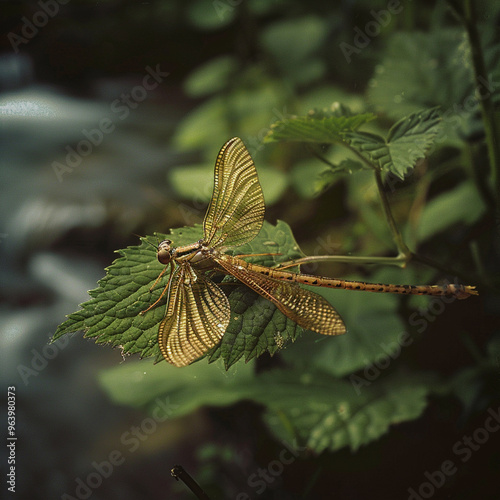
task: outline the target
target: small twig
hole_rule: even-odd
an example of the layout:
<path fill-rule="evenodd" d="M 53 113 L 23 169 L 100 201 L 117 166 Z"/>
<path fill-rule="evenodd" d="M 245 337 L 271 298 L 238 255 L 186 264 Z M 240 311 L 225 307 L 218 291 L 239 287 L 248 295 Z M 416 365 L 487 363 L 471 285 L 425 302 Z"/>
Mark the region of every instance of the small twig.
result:
<path fill-rule="evenodd" d="M 384 213 L 398 251 L 399 255 L 403 254 L 407 262 L 411 260 L 412 254 L 403 239 L 394 219 L 387 196 L 385 192 L 380 171 L 375 170 L 375 177 L 377 186 L 381 200 Z"/>
<path fill-rule="evenodd" d="M 179 465 L 175 465 L 171 470 L 171 475 L 177 480 L 182 480 L 191 491 L 201 500 L 210 500 L 208 496 L 190 475 L 185 471 L 183 467 Z"/>
<path fill-rule="evenodd" d="M 292 267 L 299 265 L 320 262 L 332 262 L 365 265 L 392 265 L 401 267 L 405 267 L 407 263 L 404 255 L 401 255 L 393 257 L 380 257 L 376 256 L 372 257 L 333 255 L 320 255 L 318 256 L 307 256 L 282 263 L 277 266 L 280 269 Z"/>
<path fill-rule="evenodd" d="M 336 165 L 329 161 L 329 160 L 319 153 L 308 143 L 306 143 L 306 146 L 309 151 L 321 161 L 332 168 L 333 169 L 337 169 L 337 165 Z"/>

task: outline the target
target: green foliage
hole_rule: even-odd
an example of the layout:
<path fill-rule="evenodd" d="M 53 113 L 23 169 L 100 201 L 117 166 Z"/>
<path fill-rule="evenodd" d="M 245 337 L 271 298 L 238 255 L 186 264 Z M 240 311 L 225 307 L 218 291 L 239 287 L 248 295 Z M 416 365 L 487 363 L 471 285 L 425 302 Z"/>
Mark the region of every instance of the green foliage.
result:
<path fill-rule="evenodd" d="M 134 246 L 117 252 L 122 256 L 106 269 L 107 274 L 99 283 L 99 287 L 89 292 L 92 299 L 82 304 L 80 311 L 70 314 L 67 320 L 59 326 L 54 336 L 54 341 L 68 333 L 84 330 L 86 338 L 93 338 L 96 342 L 120 347 L 124 354 L 140 353 L 142 357 L 155 357 L 157 361 L 162 360 L 157 340 L 159 324 L 165 314 L 166 294 L 156 307 L 144 314 L 140 314 L 159 298 L 168 280 L 169 274 L 165 273 L 161 281 L 150 291 L 164 266 L 157 261 L 156 252 L 157 242 L 169 238 L 175 246 L 182 246 L 198 241 L 202 236 L 201 226 L 172 229 L 169 235 L 160 234 L 144 237 L 140 246 Z M 269 302 L 260 299 L 254 292 L 239 287 L 229 293 L 229 300 L 233 314 L 222 343 L 212 355 L 212 360 L 222 356 L 228 368 L 242 356 L 248 361 L 268 350 L 272 354 L 288 339 L 294 339 L 301 330 L 296 324 L 286 318 Z M 273 265 L 302 256 L 288 226 L 281 221 L 275 226 L 265 223 L 258 237 L 237 249 L 240 254 L 276 253 L 280 255 L 268 257 L 266 264 Z M 274 332 L 281 332 L 278 338 Z"/>
<path fill-rule="evenodd" d="M 266 138 L 266 142 L 289 141 L 294 141 L 331 144 L 346 141 L 347 134 L 355 131 L 362 125 L 376 118 L 373 114 L 369 113 L 357 115 L 351 113 L 349 109 L 334 102 L 331 110 L 315 110 L 311 112 L 306 116 L 299 117 L 295 116 L 285 120 L 279 121 L 273 124 Z"/>
<path fill-rule="evenodd" d="M 200 97 L 221 91 L 225 88 L 229 79 L 236 71 L 237 63 L 233 57 L 229 56 L 223 56 L 210 61 L 197 69 L 192 73 L 184 83 L 184 87 L 187 93 L 193 97 Z"/>
<path fill-rule="evenodd" d="M 181 370 L 166 364 L 152 365 L 143 362 L 131 363 L 101 372 L 101 383 L 116 403 L 148 408 L 152 412 L 161 402 L 164 409 L 167 404 L 170 418 L 183 416 L 204 405 L 217 407 L 229 405 L 250 398 L 266 407 L 265 420 L 276 436 L 287 441 L 298 437 L 300 446 L 306 446 L 315 452 L 333 451 L 349 446 L 353 451 L 386 433 L 390 425 L 418 417 L 425 408 L 426 398 L 431 388 L 432 377 L 426 376 L 413 377 L 398 375 L 370 387 L 364 387 L 358 395 L 349 382 L 338 380 L 331 375 L 320 371 L 275 370 L 256 375 L 251 364 L 234 366 L 229 372 L 201 363 L 196 363 Z"/>
<path fill-rule="evenodd" d="M 279 141 L 295 141 L 332 144 L 340 143 L 349 148 L 375 168 L 404 180 L 407 172 L 413 168 L 417 160 L 424 157 L 426 151 L 430 148 L 437 133 L 440 120 L 437 110 L 433 109 L 414 113 L 400 120 L 391 127 L 386 138 L 376 134 L 356 130 L 362 125 L 373 119 L 375 115 L 369 114 L 353 115 L 346 107 L 338 106 L 331 112 L 317 112 L 301 117 L 295 117 L 275 123 L 266 138 L 266 142 Z M 331 169 L 333 173 L 346 172 L 350 173 L 354 170 L 362 169 L 365 165 L 349 160 Z"/>
<path fill-rule="evenodd" d="M 478 99 L 470 46 L 465 32 L 441 5 L 432 12 L 409 5 L 346 64 L 338 45 L 352 40 L 354 27 L 362 29 L 371 9 L 387 7 L 362 1 L 348 26 L 335 25 L 335 18 L 343 19 L 344 3 L 332 4 L 328 15 L 304 3 L 249 1 L 239 3 L 195 1 L 186 6 L 186 17 L 197 29 L 220 35 L 225 30 L 238 33 L 234 44 L 212 54 L 190 71 L 183 85 L 187 96 L 203 99 L 180 121 L 171 143 L 179 150 L 201 153 L 202 162 L 169 171 L 168 182 L 177 196 L 203 203 L 210 199 L 212 182 L 211 165 L 220 146 L 230 137 L 240 135 L 255 160 L 268 206 L 279 202 L 280 217 L 289 221 L 310 255 L 367 256 L 355 278 L 373 282 L 420 284 L 458 277 L 483 290 L 499 288 L 494 269 L 496 241 L 490 225 L 495 218 L 485 193 L 492 190 L 480 108 L 485 88 Z M 313 288 L 337 308 L 348 328 L 347 334 L 333 339 L 301 330 L 268 301 L 227 278 L 222 285 L 231 303 L 231 321 L 222 341 L 201 361 L 180 370 L 166 363 L 130 362 L 102 373 L 101 384 L 117 403 L 154 410 L 157 398 L 170 399 L 172 418 L 186 415 L 203 406 L 224 407 L 249 399 L 263 407 L 263 418 L 276 439 L 294 440 L 330 461 L 329 453 L 347 447 L 354 451 L 385 434 L 392 425 L 418 418 L 426 408 L 428 395 L 457 397 L 470 415 L 485 408 L 492 399 L 492 377 L 498 357 L 498 339 L 487 345 L 487 354 L 455 355 L 462 344 L 486 343 L 483 322 L 480 337 L 469 331 L 462 310 L 477 307 L 471 299 L 459 305 L 427 297 L 410 298 Z M 58 328 L 55 338 L 79 329 L 98 342 L 121 347 L 124 352 L 159 359 L 157 340 L 158 324 L 165 312 L 163 304 L 143 316 L 137 315 L 160 295 L 162 286 L 148 290 L 163 267 L 157 262 L 155 246 L 162 234 L 122 251 L 86 304 Z M 278 256 L 255 257 L 255 261 L 269 266 L 302 255 L 288 226 L 280 221 L 275 227 L 267 223 L 256 240 L 238 249 L 238 253 L 282 253 Z M 370 256 L 386 257 L 405 252 L 381 207 L 382 195 L 374 173 L 385 182 L 385 199 L 410 253 L 405 269 L 370 268 Z M 500 53 L 496 29 L 480 26 L 487 73 L 495 83 L 499 81 Z M 169 236 L 178 245 L 195 242 L 201 235 L 201 227 L 173 230 Z M 353 271 L 351 263 L 324 273 L 344 277 Z M 257 358 L 267 353 L 275 356 L 261 365 Z M 492 89 L 492 100 L 498 105 L 498 89 Z M 419 32 L 426 18 L 430 28 Z"/>
<path fill-rule="evenodd" d="M 417 377 L 411 377 L 399 374 L 381 381 L 375 385 L 362 388 L 358 394 L 354 391 L 351 383 L 337 379 L 325 373 L 303 372 L 282 370 L 270 372 L 264 376 L 272 390 L 272 396 L 263 398 L 267 406 L 266 422 L 278 437 L 288 440 L 298 437 L 300 443 L 317 453 L 337 450 L 347 446 L 353 451 L 388 432 L 390 425 L 417 418 L 421 415 L 426 406 L 426 398 L 430 391 L 432 378 L 421 374 Z"/>
<path fill-rule="evenodd" d="M 416 236 L 419 242 L 423 242 L 437 233 L 452 227 L 457 224 L 466 225 L 470 225 L 477 221 L 485 212 L 486 208 L 485 204 L 478 192 L 471 183 L 463 182 L 451 190 L 447 191 L 433 199 L 425 206 L 419 219 L 416 224 Z"/>
<path fill-rule="evenodd" d="M 294 84 L 301 85 L 307 84 L 319 78 L 324 74 L 325 68 L 324 61 L 314 53 L 322 46 L 327 34 L 328 25 L 325 20 L 315 16 L 309 16 L 304 18 L 281 21 L 272 25 L 263 31 L 261 42 L 274 59 L 278 67 L 286 78 Z"/>

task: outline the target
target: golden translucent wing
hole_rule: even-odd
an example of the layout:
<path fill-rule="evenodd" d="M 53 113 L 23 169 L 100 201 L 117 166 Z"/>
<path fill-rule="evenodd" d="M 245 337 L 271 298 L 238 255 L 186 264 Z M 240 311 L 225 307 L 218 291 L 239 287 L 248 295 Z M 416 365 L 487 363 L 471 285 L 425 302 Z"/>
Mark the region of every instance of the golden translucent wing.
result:
<path fill-rule="evenodd" d="M 253 161 L 242 140 L 236 137 L 229 140 L 221 149 L 216 160 L 215 169 L 214 191 L 203 223 L 205 241 L 212 247 L 221 247 L 238 246 L 250 241 L 259 233 L 263 222 L 265 207 L 262 191 Z"/>
<path fill-rule="evenodd" d="M 186 366 L 204 354 L 219 343 L 229 323 L 230 317 L 230 306 L 227 297 L 217 285 L 197 272 L 188 265 L 180 265 L 172 280 L 166 316 L 160 323 L 158 341 L 163 356 L 170 363 L 178 367 Z"/>
<path fill-rule="evenodd" d="M 286 282 L 266 276 L 243 266 L 238 265 L 237 260 L 227 255 L 215 259 L 220 266 L 247 286 L 272 302 L 285 315 L 304 328 L 326 335 L 338 335 L 346 333 L 344 322 L 339 314 L 324 298 L 317 294 L 301 287 L 295 282 Z"/>

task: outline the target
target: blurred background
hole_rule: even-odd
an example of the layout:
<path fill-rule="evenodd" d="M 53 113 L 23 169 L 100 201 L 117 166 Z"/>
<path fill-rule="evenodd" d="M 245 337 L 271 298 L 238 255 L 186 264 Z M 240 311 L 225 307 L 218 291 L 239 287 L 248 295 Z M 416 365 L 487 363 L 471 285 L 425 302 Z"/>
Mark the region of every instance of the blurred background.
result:
<path fill-rule="evenodd" d="M 196 498 L 169 474 L 172 466 L 181 463 L 213 498 L 470 498 L 472 494 L 494 499 L 500 462 L 500 433 L 489 432 L 468 461 L 443 485 L 419 491 L 419 487 L 447 458 L 459 462 L 452 446 L 484 424 L 488 408 L 499 411 L 500 355 L 498 348 L 498 295 L 494 294 L 500 262 L 499 219 L 487 187 L 488 164 L 479 109 L 465 100 L 474 89 L 463 28 L 446 1 L 409 1 L 187 0 L 121 1 L 44 0 L 1 2 L 0 77 L 0 225 L 2 412 L 8 386 L 16 387 L 17 479 L 15 498 L 46 499 L 58 498 L 135 499 Z M 439 105 L 446 116 L 441 140 L 427 162 L 420 162 L 410 177 L 387 185 L 393 209 L 408 244 L 454 270 L 454 276 L 421 266 L 378 274 L 377 280 L 423 283 L 456 278 L 479 287 L 482 296 L 429 313 L 429 301 L 395 301 L 388 309 L 372 298 L 356 297 L 352 318 L 363 315 L 376 334 L 392 328 L 413 334 L 419 325 L 408 320 L 415 311 L 428 314 L 425 331 L 397 360 L 400 369 L 431 371 L 455 389 L 432 395 L 421 417 L 393 427 L 389 433 L 354 452 L 346 447 L 317 454 L 297 442 L 289 446 L 300 455 L 282 454 L 284 445 L 262 420 L 263 407 L 248 400 L 226 406 L 196 406 L 180 418 L 151 422 L 140 404 L 120 405 L 101 381 L 106 370 L 139 362 L 138 373 L 150 373 L 151 362 L 122 357 L 120 350 L 96 345 L 76 334 L 47 345 L 57 326 L 86 299 L 122 247 L 138 244 L 138 236 L 201 222 L 212 191 L 213 164 L 219 148 L 234 135 L 242 138 L 253 157 L 263 185 L 267 221 L 286 220 L 307 255 L 395 255 L 372 179 L 364 173 L 324 180 L 324 165 L 302 144 L 264 144 L 264 138 L 272 123 L 337 102 L 346 105 L 354 112 L 376 111 L 378 132 L 412 111 Z M 495 1 L 476 2 L 477 18 L 492 79 L 489 84 L 498 104 L 499 8 Z M 376 269 L 327 264 L 306 269 L 325 275 L 368 279 Z M 277 356 L 239 367 L 240 372 L 278 367 L 290 361 Z M 274 459 L 281 463 L 268 480 L 251 476 L 261 469 L 268 470 Z M 332 148 L 323 152 L 332 161 L 340 161 L 345 150 Z M 128 445 L 123 442 L 138 427 L 143 429 Z M 109 475 L 102 462 L 117 461 Z M 4 468 L 8 451 L 2 446 L 2 464 Z M 384 322 L 398 316 L 398 324 Z"/>

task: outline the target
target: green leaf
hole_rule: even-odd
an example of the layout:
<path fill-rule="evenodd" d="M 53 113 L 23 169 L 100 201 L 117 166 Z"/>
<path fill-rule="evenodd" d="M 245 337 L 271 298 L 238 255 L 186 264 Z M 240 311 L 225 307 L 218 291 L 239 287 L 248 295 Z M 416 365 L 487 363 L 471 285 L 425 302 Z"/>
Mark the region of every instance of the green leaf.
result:
<path fill-rule="evenodd" d="M 328 167 L 314 159 L 309 159 L 296 163 L 292 168 L 290 175 L 290 180 L 291 184 L 300 197 L 307 199 L 316 196 L 320 191 L 318 188 L 318 184 L 323 174 Z"/>
<path fill-rule="evenodd" d="M 424 157 L 426 152 L 431 146 L 438 131 L 440 118 L 436 108 L 419 112 L 416 112 L 400 120 L 392 126 L 386 140 L 375 134 L 363 132 L 354 132 L 345 134 L 349 145 L 384 171 L 390 172 L 403 180 L 406 173 L 414 167 L 417 160 Z"/>
<path fill-rule="evenodd" d="M 391 425 L 417 418 L 426 407 L 426 397 L 435 380 L 425 374 L 419 374 L 412 377 L 401 374 L 382 377 L 363 386 L 361 392 L 355 383 L 336 379 L 329 374 L 316 371 L 276 370 L 255 375 L 253 364 L 239 365 L 228 371 L 201 363 L 196 363 L 180 370 L 167 364 L 153 365 L 146 362 L 137 363 L 131 362 L 103 371 L 100 376 L 100 383 L 114 402 L 147 409 L 156 418 L 176 418 L 190 413 L 203 406 L 221 407 L 231 405 L 243 400 L 251 400 L 266 407 L 264 418 L 277 438 L 289 442 L 299 438 L 300 443 L 319 453 L 325 450 L 334 451 L 347 446 L 353 451 L 385 434 Z"/>
<path fill-rule="evenodd" d="M 221 28 L 231 23 L 234 19 L 236 15 L 236 6 L 226 1 L 220 0 L 214 0 L 210 2 L 203 0 L 197 0 L 189 5 L 188 16 L 193 25 L 208 30 Z"/>
<path fill-rule="evenodd" d="M 154 356 L 157 360 L 162 359 L 157 340 L 158 326 L 165 313 L 165 296 L 158 306 L 143 315 L 138 314 L 158 299 L 168 279 L 167 272 L 159 284 L 150 292 L 151 287 L 164 267 L 157 261 L 156 250 L 158 242 L 168 237 L 162 234 L 142 238 L 141 246 L 135 246 L 119 251 L 121 257 L 106 269 L 107 275 L 98 283 L 99 287 L 89 292 L 92 299 L 81 305 L 82 309 L 70 315 L 66 321 L 57 328 L 53 341 L 67 333 L 84 330 L 86 338 L 94 338 L 97 343 L 107 343 L 121 348 L 127 354 L 140 353 L 142 357 Z M 228 367 L 240 357 L 235 355 L 234 344 L 243 341 L 247 347 L 241 353 L 249 360 L 267 350 L 274 353 L 284 339 L 293 338 L 301 331 L 295 323 L 283 320 L 277 311 L 270 315 L 268 301 L 260 302 L 244 316 L 243 324 L 234 313 L 228 328 L 229 336 L 223 340 L 221 353 Z M 254 258 L 268 266 L 302 256 L 288 225 L 281 221 L 275 226 L 265 223 L 259 235 L 251 242 L 235 249 L 239 254 L 272 253 L 281 254 Z M 198 225 L 172 230 L 168 236 L 177 247 L 198 241 L 202 236 L 202 227 Z M 232 310 L 241 306 L 241 301 L 254 300 L 246 298 L 245 294 L 256 295 L 248 289 L 244 294 L 239 291 L 233 298 L 234 289 L 228 292 Z M 258 339 L 257 347 L 246 341 L 247 334 Z M 235 340 L 242 324 L 242 339 Z M 280 336 L 274 334 L 280 330 Z"/>
<path fill-rule="evenodd" d="M 306 84 L 321 77 L 325 69 L 325 63 L 313 54 L 320 48 L 328 32 L 328 26 L 326 21 L 316 16 L 308 16 L 297 19 L 286 20 L 274 23 L 264 30 L 261 35 L 261 40 L 264 47 L 274 58 L 277 65 L 286 76 L 288 80 L 296 84 Z"/>
<path fill-rule="evenodd" d="M 460 29 L 444 29 L 441 25 L 438 30 L 425 33 L 421 32 L 407 32 L 394 34 L 389 40 L 385 57 L 378 66 L 376 74 L 370 83 L 369 98 L 377 109 L 396 119 L 422 108 L 441 105 L 445 110 L 465 101 L 463 100 L 473 92 L 473 77 L 468 45 L 465 32 Z"/>
<path fill-rule="evenodd" d="M 217 406 L 225 406 L 233 404 L 244 398 L 252 384 L 254 377 L 254 364 L 242 364 L 228 371 L 223 368 L 222 363 L 217 366 L 210 366 L 205 363 L 195 363 L 185 367 L 181 370 L 167 363 L 156 364 L 146 361 L 139 362 L 128 362 L 110 369 L 103 370 L 99 376 L 99 381 L 112 400 L 118 404 L 131 406 L 137 408 L 148 408 L 150 412 L 156 407 L 162 407 L 169 419 L 184 416 L 204 405 Z"/>
<path fill-rule="evenodd" d="M 306 116 L 292 118 L 274 123 L 265 138 L 265 142 L 286 141 L 316 142 L 329 144 L 338 143 L 345 145 L 385 172 L 390 172 L 403 180 L 407 171 L 414 167 L 417 160 L 424 157 L 426 152 L 432 144 L 437 133 L 440 118 L 436 109 L 431 109 L 413 113 L 395 123 L 390 130 L 386 139 L 377 134 L 356 130 L 362 125 L 373 119 L 374 115 L 368 113 L 364 114 L 352 115 L 348 109 L 335 103 L 331 110 L 315 111 Z M 361 166 L 350 162 L 340 168 L 346 171 L 360 170 Z"/>
<path fill-rule="evenodd" d="M 330 144 L 343 142 L 346 134 L 355 131 L 362 125 L 374 119 L 375 115 L 369 113 L 353 115 L 344 107 L 334 102 L 331 110 L 315 111 L 311 112 L 308 116 L 299 116 L 275 122 L 265 138 L 265 142 L 293 141 L 310 142 Z"/>
<path fill-rule="evenodd" d="M 229 78 L 235 71 L 237 66 L 234 58 L 230 56 L 223 56 L 218 58 L 214 59 L 195 69 L 195 71 L 189 75 L 184 84 L 184 87 L 187 94 L 193 97 L 202 97 L 223 90 L 227 85 Z"/>
<path fill-rule="evenodd" d="M 232 316 L 221 343 L 210 354 L 210 363 L 222 356 L 224 360 L 227 369 L 244 356 L 246 362 L 267 352 L 272 355 L 282 348 L 286 342 L 290 340 L 294 341 L 304 330 L 285 316 L 268 300 L 249 290 L 244 286 L 240 286 L 231 293 L 230 299 Z"/>
<path fill-rule="evenodd" d="M 463 182 L 453 189 L 446 192 L 431 200 L 426 204 L 416 227 L 417 241 L 423 242 L 437 233 L 445 230 L 455 224 L 470 225 L 476 221 L 485 213 L 486 209 L 485 203 L 472 182 Z M 407 229 L 413 232 L 414 227 Z"/>
<path fill-rule="evenodd" d="M 257 398 L 267 406 L 265 417 L 266 421 L 277 437 L 288 442 L 298 437 L 299 442 L 317 453 L 325 451 L 335 451 L 347 446 L 353 451 L 377 439 L 386 433 L 391 425 L 418 418 L 427 406 L 426 398 L 430 390 L 432 378 L 421 374 L 412 377 L 402 374 L 393 375 L 367 384 L 361 391 L 356 391 L 354 385 L 320 372 L 304 373 L 294 370 L 279 370 L 265 373 L 259 377 L 261 382 L 266 381 L 270 391 L 266 394 L 262 394 Z"/>
<path fill-rule="evenodd" d="M 175 146 L 181 150 L 189 150 L 204 147 L 220 147 L 231 135 L 227 123 L 225 111 L 224 100 L 219 95 L 208 100 L 189 113 L 177 129 L 173 141 Z"/>
<path fill-rule="evenodd" d="M 452 393 L 460 400 L 463 406 L 463 412 L 468 419 L 473 413 L 485 411 L 492 404 L 498 401 L 498 374 L 500 359 L 500 334 L 496 333 L 490 340 L 487 346 L 487 356 L 474 365 L 469 366 L 457 372 L 451 379 L 447 379 L 446 382 L 440 385 L 435 392 L 439 395 Z M 461 341 L 466 344 L 469 342 L 474 345 L 473 335 L 467 337 L 463 333 Z"/>

